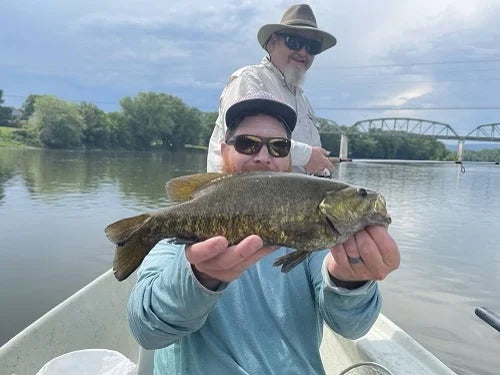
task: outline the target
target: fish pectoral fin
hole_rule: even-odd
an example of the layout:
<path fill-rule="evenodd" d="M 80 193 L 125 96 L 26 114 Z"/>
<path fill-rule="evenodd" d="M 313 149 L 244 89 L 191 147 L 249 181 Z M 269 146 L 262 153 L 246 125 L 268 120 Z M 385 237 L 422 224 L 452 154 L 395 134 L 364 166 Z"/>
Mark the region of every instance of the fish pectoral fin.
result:
<path fill-rule="evenodd" d="M 295 252 L 287 254 L 276 259 L 272 266 L 281 266 L 281 272 L 286 273 L 288 272 L 300 263 L 306 259 L 310 252 L 297 250 Z"/>
<path fill-rule="evenodd" d="M 174 178 L 167 182 L 166 186 L 166 190 L 169 197 L 171 199 L 174 201 L 180 202 L 189 200 L 196 191 L 203 186 L 210 182 L 225 175 L 223 173 L 204 173 L 196 174 Z"/>

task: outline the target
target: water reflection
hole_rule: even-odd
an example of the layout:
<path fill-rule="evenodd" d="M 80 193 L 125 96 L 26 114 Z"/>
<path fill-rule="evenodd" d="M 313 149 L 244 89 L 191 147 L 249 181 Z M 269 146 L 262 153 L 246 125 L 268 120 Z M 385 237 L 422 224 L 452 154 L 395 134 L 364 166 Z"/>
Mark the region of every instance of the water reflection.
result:
<path fill-rule="evenodd" d="M 84 152 L 0 149 L 0 259 L 0 322 L 0 345 L 50 309 L 103 272 L 110 268 L 115 247 L 106 239 L 103 230 L 106 225 L 118 219 L 149 210 L 159 209 L 168 203 L 164 187 L 166 181 L 175 176 L 205 170 L 206 155 L 202 152 L 177 153 L 155 152 Z"/>
<path fill-rule="evenodd" d="M 201 151 L 184 152 L 101 152 L 65 151 L 0 149 L 0 191 L 3 195 L 4 184 L 15 175 L 21 176 L 24 185 L 30 194 L 31 198 L 49 201 L 57 200 L 62 194 L 91 193 L 108 184 L 118 187 L 123 196 L 132 196 L 140 202 L 146 205 L 153 205 L 166 196 L 164 188 L 166 181 L 175 176 L 203 171 L 205 167 L 206 153 Z"/>
<path fill-rule="evenodd" d="M 5 197 L 4 186 L 14 175 L 14 170 L 6 167 L 2 165 L 0 165 L 0 206 L 1 206 L 3 202 Z"/>

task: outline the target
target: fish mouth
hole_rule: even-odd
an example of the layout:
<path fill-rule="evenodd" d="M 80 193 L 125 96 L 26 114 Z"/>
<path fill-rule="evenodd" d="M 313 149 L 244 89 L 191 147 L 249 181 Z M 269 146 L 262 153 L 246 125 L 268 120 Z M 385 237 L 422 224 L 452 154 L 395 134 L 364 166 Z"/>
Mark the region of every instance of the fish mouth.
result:
<path fill-rule="evenodd" d="M 385 217 L 386 224 L 388 225 L 392 223 L 392 219 L 390 215 L 388 213 Z"/>
<path fill-rule="evenodd" d="M 375 202 L 374 209 L 376 210 L 374 211 L 378 213 L 382 216 L 388 216 L 385 199 L 383 195 L 379 194 Z"/>
<path fill-rule="evenodd" d="M 328 225 L 328 227 L 334 236 L 336 237 L 340 236 L 340 232 L 338 231 L 333 223 L 328 216 L 329 215 L 325 215 L 326 221 Z"/>
<path fill-rule="evenodd" d="M 377 198 L 374 208 L 375 213 L 382 218 L 383 224 L 387 225 L 391 224 L 392 220 L 390 214 L 387 212 L 386 203 L 384 196 L 380 194 Z"/>

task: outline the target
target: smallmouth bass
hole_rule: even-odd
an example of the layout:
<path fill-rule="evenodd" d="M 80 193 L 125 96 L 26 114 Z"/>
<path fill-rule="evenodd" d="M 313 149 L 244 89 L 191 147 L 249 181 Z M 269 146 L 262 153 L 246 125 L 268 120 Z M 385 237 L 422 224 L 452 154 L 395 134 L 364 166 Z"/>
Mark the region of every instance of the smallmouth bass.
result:
<path fill-rule="evenodd" d="M 380 193 L 338 181 L 295 173 L 258 171 L 228 174 L 206 173 L 174 178 L 167 183 L 167 192 L 170 198 L 178 203 L 158 212 L 144 214 L 120 220 L 106 227 L 105 232 L 108 238 L 117 245 L 113 267 L 115 276 L 120 281 L 126 279 L 139 265 L 152 248 L 162 239 L 171 238 L 178 243 L 192 244 L 216 236 L 224 236 L 230 245 L 236 244 L 253 233 L 261 237 L 265 246 L 276 245 L 292 248 L 297 251 L 276 259 L 274 266 L 281 266 L 281 272 L 287 272 L 305 259 L 311 252 L 328 248 L 345 241 L 355 233 L 370 225 L 390 225 L 391 219 L 387 212 L 385 199 Z"/>

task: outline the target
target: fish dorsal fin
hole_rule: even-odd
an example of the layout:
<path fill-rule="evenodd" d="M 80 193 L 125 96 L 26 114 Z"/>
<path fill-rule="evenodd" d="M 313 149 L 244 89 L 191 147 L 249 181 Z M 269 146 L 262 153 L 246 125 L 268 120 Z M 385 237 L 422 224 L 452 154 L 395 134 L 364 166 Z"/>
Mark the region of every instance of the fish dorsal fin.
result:
<path fill-rule="evenodd" d="M 166 185 L 167 194 L 171 200 L 179 202 L 189 200 L 196 191 L 203 186 L 212 181 L 224 176 L 223 173 L 204 173 L 196 174 L 185 176 L 178 177 L 170 180 Z"/>

